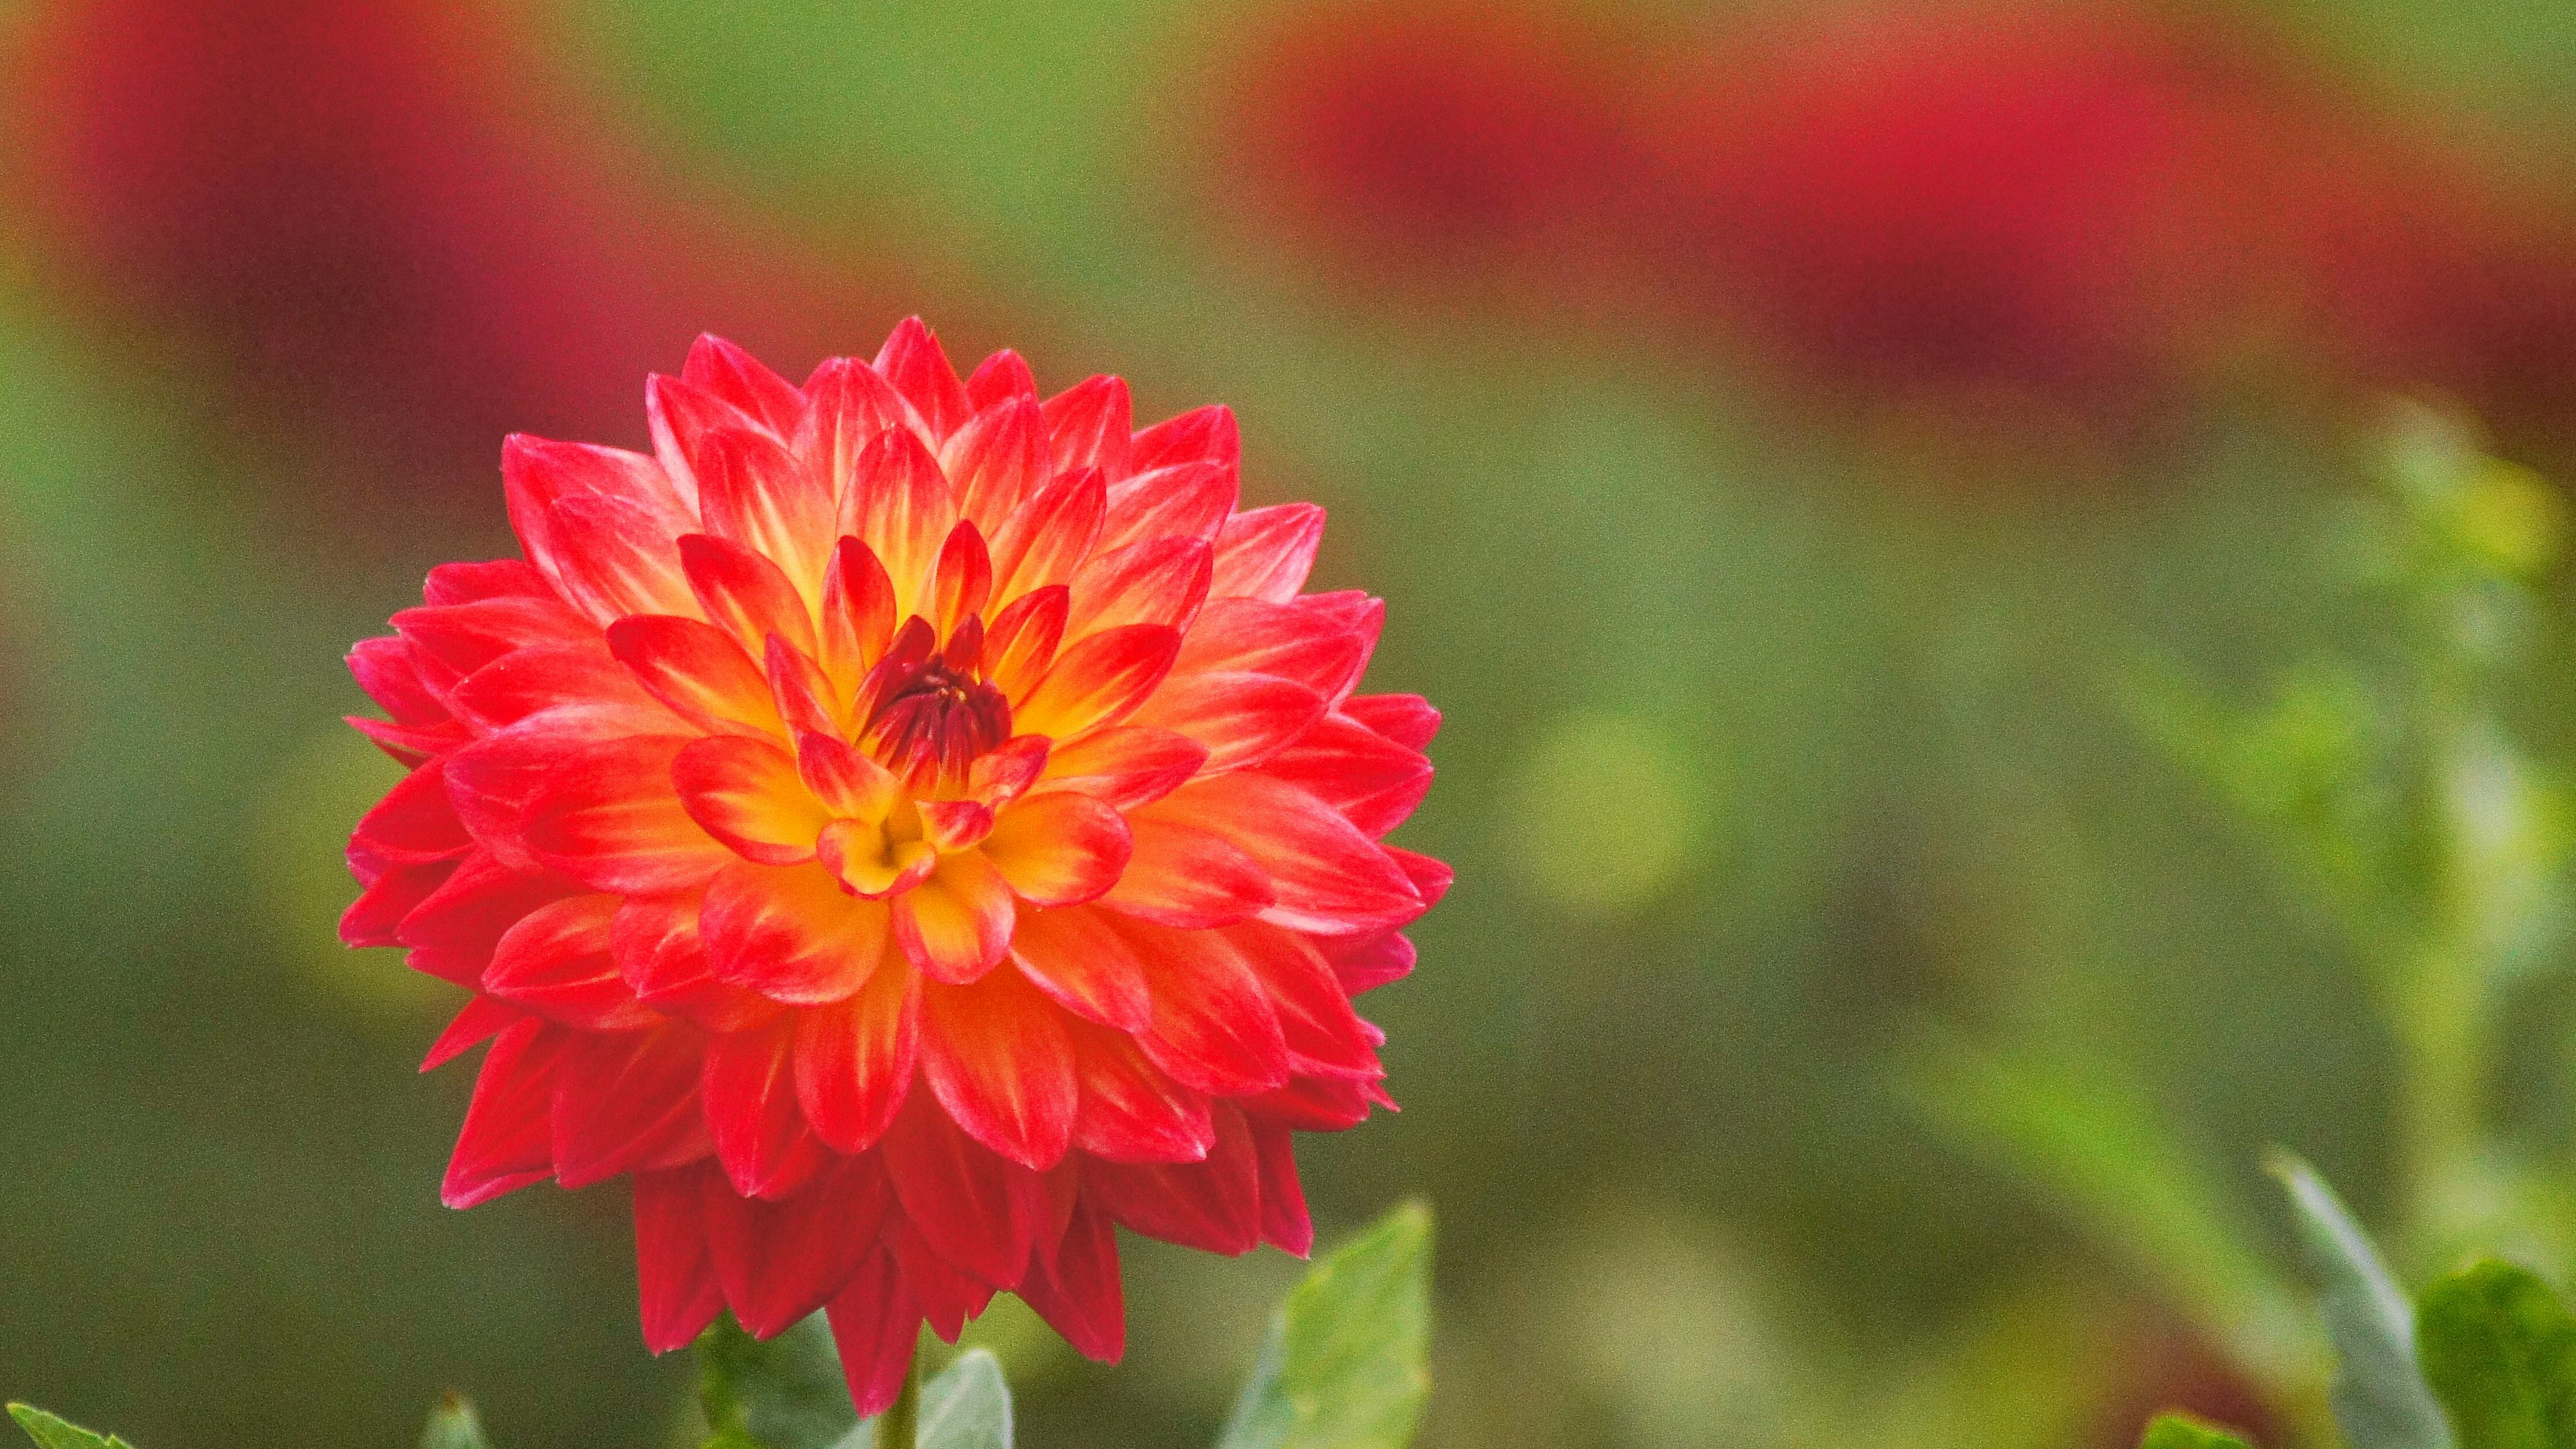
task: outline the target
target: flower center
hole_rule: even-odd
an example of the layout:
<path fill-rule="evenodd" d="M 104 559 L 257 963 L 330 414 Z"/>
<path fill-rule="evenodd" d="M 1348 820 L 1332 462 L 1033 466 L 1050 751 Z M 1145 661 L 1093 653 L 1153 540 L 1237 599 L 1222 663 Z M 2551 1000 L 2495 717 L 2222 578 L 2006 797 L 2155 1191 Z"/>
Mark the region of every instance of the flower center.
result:
<path fill-rule="evenodd" d="M 861 745 L 918 790 L 942 778 L 962 779 L 975 759 L 1011 738 L 1011 708 L 1002 691 L 970 670 L 951 665 L 942 654 L 932 654 L 890 685 L 861 731 Z"/>

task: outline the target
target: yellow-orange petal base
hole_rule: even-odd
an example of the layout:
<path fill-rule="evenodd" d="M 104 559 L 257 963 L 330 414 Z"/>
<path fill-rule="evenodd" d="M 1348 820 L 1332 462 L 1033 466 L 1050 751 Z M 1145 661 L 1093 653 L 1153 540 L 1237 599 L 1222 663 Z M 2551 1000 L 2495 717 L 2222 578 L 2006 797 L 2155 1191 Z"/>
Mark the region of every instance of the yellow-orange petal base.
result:
<path fill-rule="evenodd" d="M 1124 1343 L 1115 1228 L 1224 1253 L 1310 1246 L 1291 1133 L 1348 1128 L 1385 1104 L 1376 1032 L 1351 999 L 1411 969 L 1403 928 L 1447 887 L 1439 862 L 1381 843 L 1428 789 L 1436 712 L 1417 696 L 1357 694 L 1384 612 L 1364 593 L 1303 593 L 1324 518 L 1309 504 L 1239 510 L 1237 429 L 1221 406 L 1134 431 L 1125 384 L 1103 375 L 1042 400 L 1027 365 L 1006 350 L 961 380 L 926 327 L 906 321 L 873 360 L 830 359 L 800 388 L 713 337 L 646 389 L 654 455 L 514 436 L 502 454 L 508 509 L 526 559 L 446 565 L 350 666 L 388 718 L 352 721 L 411 771 L 357 826 L 348 854 L 365 891 L 342 923 L 351 945 L 408 947 L 410 964 L 473 992 L 427 1065 L 490 1041 L 443 1191 L 460 1208 L 551 1177 L 566 1188 L 632 1176 L 643 1334 L 656 1353 L 688 1343 L 723 1308 L 763 1338 L 826 1308 L 861 1410 L 892 1401 L 923 1322 L 949 1340 L 1000 1291 L 1016 1292 L 1087 1355 L 1114 1360 Z"/>

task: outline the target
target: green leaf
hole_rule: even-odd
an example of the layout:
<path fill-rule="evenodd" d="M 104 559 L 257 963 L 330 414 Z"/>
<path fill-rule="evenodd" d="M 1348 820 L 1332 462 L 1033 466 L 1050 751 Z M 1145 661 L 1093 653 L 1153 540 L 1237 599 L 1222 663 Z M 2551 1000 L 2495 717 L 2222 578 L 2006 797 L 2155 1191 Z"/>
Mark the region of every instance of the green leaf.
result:
<path fill-rule="evenodd" d="M 2158 1416 L 2147 1428 L 2139 1449 L 2249 1449 L 2245 1442 L 2220 1430 L 2179 1414 L 2167 1413 Z"/>
<path fill-rule="evenodd" d="M 917 1442 L 920 1449 L 1013 1449 L 1013 1421 L 1011 1397 L 997 1359 L 988 1350 L 969 1350 L 922 1388 Z"/>
<path fill-rule="evenodd" d="M 1935 1036 L 1914 1054 L 1900 1083 L 1919 1113 L 1972 1151 L 1997 1159 L 2045 1191 L 2106 1251 L 2123 1256 L 2171 1303 L 2217 1339 L 2252 1357 L 2277 1353 L 2297 1320 L 2291 1298 L 2245 1241 L 2236 1206 L 2202 1160 L 2187 1150 L 2142 1103 L 2140 1094 L 2097 1069 L 2030 1053 L 1993 1050 Z"/>
<path fill-rule="evenodd" d="M 2291 1196 L 2303 1254 L 2321 1283 L 2321 1306 L 2328 1338 L 2339 1360 L 2329 1398 L 2337 1421 L 2353 1449 L 2454 1449 L 2450 1427 L 2417 1366 L 2413 1313 L 2371 1242 L 2327 1184 L 2303 1161 L 2278 1153 L 2268 1165 Z"/>
<path fill-rule="evenodd" d="M 721 1442 L 755 1444 L 770 1449 L 831 1449 L 848 1438 L 859 1423 L 825 1318 L 817 1313 L 766 1342 L 754 1340 L 728 1317 L 720 1317 L 695 1344 L 701 1367 L 700 1393 L 706 1420 Z"/>
<path fill-rule="evenodd" d="M 1254 1370 L 1219 1441 L 1219 1449 L 1402 1449 L 1412 1437 L 1427 1392 L 1428 1274 L 1432 1218 L 1426 1206 L 1408 1202 L 1314 1267 L 1277 1312 Z"/>
<path fill-rule="evenodd" d="M 421 1449 L 489 1449 L 472 1402 L 451 1391 L 444 1396 L 431 1413 L 421 1439 Z"/>
<path fill-rule="evenodd" d="M 102 1437 L 47 1412 L 25 1404 L 12 1403 L 7 1406 L 9 1413 L 37 1444 L 46 1449 L 132 1449 L 124 1440 L 113 1436 Z"/>
<path fill-rule="evenodd" d="M 2576 1321 L 2548 1287 L 2530 1273 L 2501 1262 L 2483 1262 L 2431 1285 L 2422 1296 L 2417 1314 L 2422 1372 L 2449 1411 L 2463 1449 L 2572 1449 L 2576 1444 Z"/>

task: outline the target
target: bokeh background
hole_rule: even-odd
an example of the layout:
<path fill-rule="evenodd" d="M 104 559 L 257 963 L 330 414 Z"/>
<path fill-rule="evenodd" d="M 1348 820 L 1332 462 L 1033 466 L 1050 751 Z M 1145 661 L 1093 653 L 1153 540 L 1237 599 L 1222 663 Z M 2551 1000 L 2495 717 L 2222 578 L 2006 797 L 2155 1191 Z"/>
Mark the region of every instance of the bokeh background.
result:
<path fill-rule="evenodd" d="M 1389 0 L 1309 6 L 1170 0 L 735 0 L 0 0 L 0 1389 L 149 1445 L 406 1444 L 436 1390 L 470 1389 L 503 1443 L 661 1446 L 681 1416 L 689 1368 L 640 1349 L 622 1196 L 532 1192 L 459 1216 L 434 1200 L 468 1074 L 413 1075 L 450 989 L 334 941 L 346 827 L 397 769 L 335 721 L 364 704 L 339 663 L 441 560 L 509 553 L 495 464 L 507 430 L 643 446 L 642 380 L 713 329 L 795 375 L 920 311 L 961 358 L 1017 346 L 1049 390 L 1116 369 L 1150 417 L 1221 399 L 1243 420 L 1248 498 L 1332 508 L 1322 579 L 1391 600 L 1374 687 L 1426 693 L 1447 712 L 1438 786 L 1402 840 L 1459 867 L 1412 978 L 1371 998 L 1405 1112 L 1304 1152 L 1327 1233 L 1418 1192 L 1442 1214 L 1432 1448 L 1965 1443 L 2115 1449 L 2165 1402 L 2260 1428 L 2269 1409 L 2157 1296 L 2013 1176 L 1928 1124 L 1900 1083 L 1923 1043 L 1967 1033 L 2113 1067 L 2254 1205 L 2263 1143 L 2296 1142 L 2369 1207 L 2386 1188 L 2387 1045 L 2335 940 L 2120 709 L 2114 666 L 2153 654 L 2243 687 L 2369 627 L 2320 548 L 2378 398 L 2399 389 L 2476 411 L 2507 456 L 2576 480 L 2576 9 L 2544 0 L 2271 0 L 2248 4 Z M 1207 1442 L 1294 1263 L 1130 1248 L 1130 1361 L 1093 1368 L 1008 1311 L 978 1330 L 1008 1358 L 1033 1443 L 1156 1446 Z M 2544 681 L 2525 724 L 2545 747 L 2567 734 Z"/>

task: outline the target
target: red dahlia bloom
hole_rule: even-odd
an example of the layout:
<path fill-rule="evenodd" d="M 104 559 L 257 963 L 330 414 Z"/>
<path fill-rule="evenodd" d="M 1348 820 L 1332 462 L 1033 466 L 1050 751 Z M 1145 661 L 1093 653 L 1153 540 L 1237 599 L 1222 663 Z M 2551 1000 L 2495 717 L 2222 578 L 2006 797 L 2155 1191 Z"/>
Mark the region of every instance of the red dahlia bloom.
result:
<path fill-rule="evenodd" d="M 763 1338 L 826 1306 L 862 1410 L 891 1402 L 923 1321 L 949 1339 L 1000 1290 L 1016 1291 L 1087 1355 L 1114 1359 L 1124 1344 L 1114 1225 L 1220 1253 L 1310 1244 L 1289 1134 L 1350 1127 L 1383 1103 L 1379 1041 L 1350 998 L 1410 970 L 1404 927 L 1448 884 L 1443 865 L 1380 842 L 1427 790 L 1436 711 L 1418 697 L 1354 693 L 1382 624 L 1383 604 L 1358 592 L 1302 595 L 1324 518 L 1308 504 L 1237 511 L 1237 430 L 1221 406 L 1132 432 L 1125 384 L 1098 376 L 1042 402 L 1021 359 L 999 352 L 962 383 L 926 328 L 907 321 L 873 362 L 831 359 L 801 389 L 712 337 L 647 390 L 656 456 L 514 436 L 502 455 L 510 515 L 528 559 L 447 565 L 351 666 L 391 719 L 354 721 L 413 771 L 357 827 L 349 856 L 366 889 L 343 923 L 352 944 L 409 946 L 412 965 L 475 991 L 429 1063 L 492 1038 L 444 1187 L 460 1208 L 551 1176 L 567 1188 L 632 1174 L 644 1335 L 656 1352 L 685 1344 L 724 1307 Z"/>

